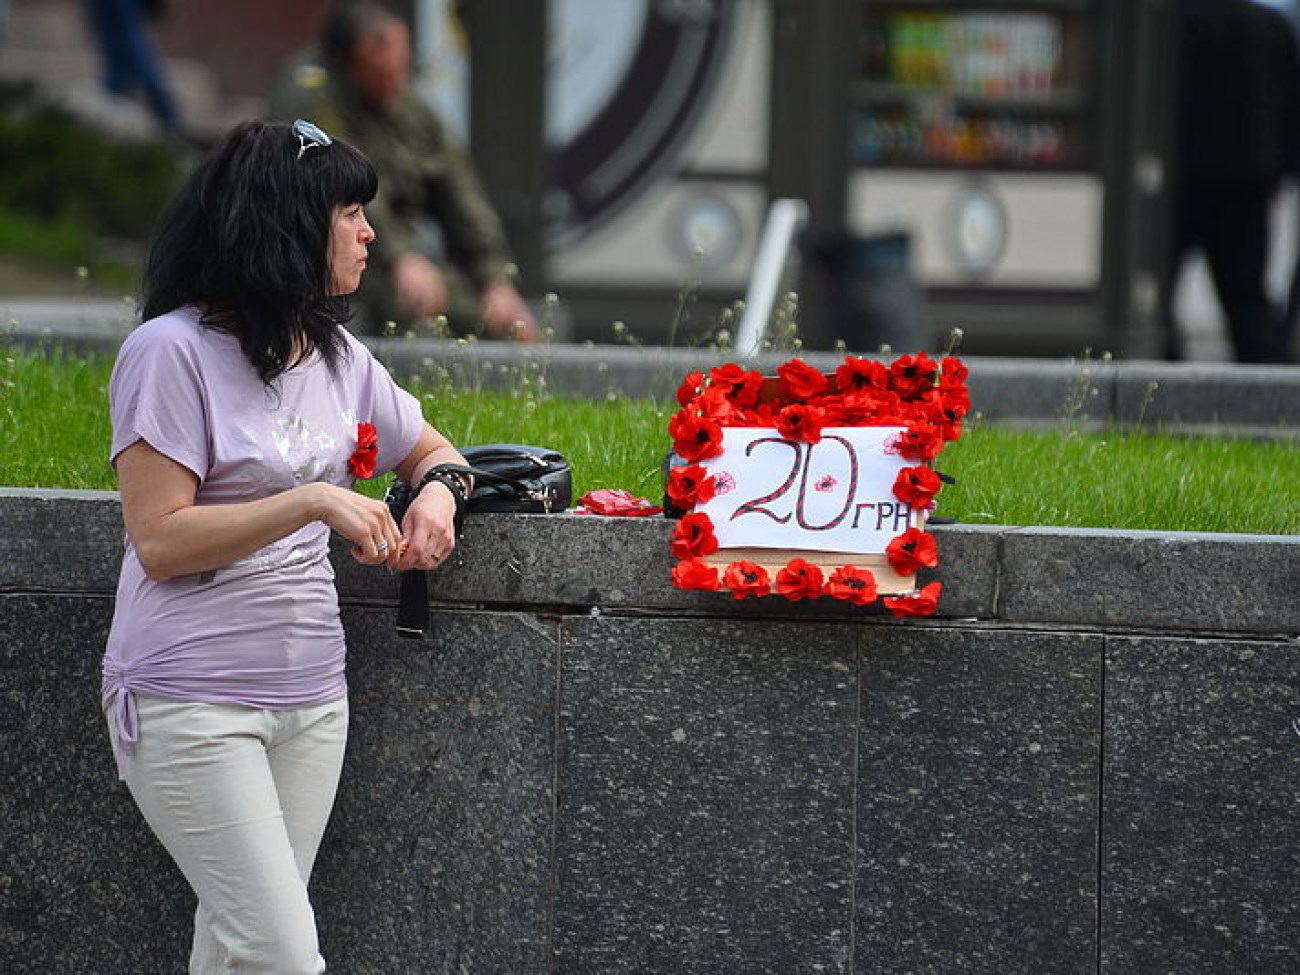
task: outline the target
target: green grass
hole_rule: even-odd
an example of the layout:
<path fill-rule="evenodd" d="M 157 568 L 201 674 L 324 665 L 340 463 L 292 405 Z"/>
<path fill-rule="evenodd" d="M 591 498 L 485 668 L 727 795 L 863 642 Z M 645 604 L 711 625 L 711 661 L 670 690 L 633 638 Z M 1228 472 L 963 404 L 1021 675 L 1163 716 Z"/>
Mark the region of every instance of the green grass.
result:
<path fill-rule="evenodd" d="M 1033 432 L 975 425 L 945 451 L 936 466 L 959 479 L 940 496 L 940 514 L 968 523 L 1300 535 L 1300 505 L 1295 505 L 1294 477 L 1300 469 L 1300 443 L 1200 438 L 1115 430 L 1102 435 L 1063 427 Z M 411 383 L 430 420 L 457 443 L 527 442 L 557 449 L 569 458 L 575 471 L 575 497 L 595 488 L 621 488 L 658 501 L 662 492 L 660 466 L 669 443 L 665 427 L 676 403 L 618 399 L 597 403 L 549 394 L 537 375 L 522 375 L 514 392 L 454 389 L 441 380 Z M 30 352 L 0 344 L 0 483 L 10 486 L 114 489 L 115 482 L 106 458 L 110 435 L 106 390 L 111 363 L 105 359 L 81 359 L 58 351 Z M 367 490 L 383 491 L 379 482 Z"/>

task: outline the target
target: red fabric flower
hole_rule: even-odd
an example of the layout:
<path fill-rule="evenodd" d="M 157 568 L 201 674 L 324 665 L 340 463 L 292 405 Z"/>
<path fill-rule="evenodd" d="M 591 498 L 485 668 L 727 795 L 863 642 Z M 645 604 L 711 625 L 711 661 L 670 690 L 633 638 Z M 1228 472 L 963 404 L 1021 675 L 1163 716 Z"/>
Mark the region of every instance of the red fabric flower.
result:
<path fill-rule="evenodd" d="M 679 521 L 673 535 L 671 550 L 673 555 L 680 559 L 707 556 L 717 551 L 719 546 L 711 520 L 706 514 L 694 512 L 686 515 Z"/>
<path fill-rule="evenodd" d="M 959 358 L 949 356 L 942 359 L 940 365 L 940 386 L 946 388 L 960 387 L 964 385 L 968 377 L 969 370 Z"/>
<path fill-rule="evenodd" d="M 777 371 L 781 381 L 781 388 L 791 400 L 804 401 L 815 397 L 826 391 L 829 384 L 827 377 L 819 371 L 801 360 L 792 359 L 778 367 Z"/>
<path fill-rule="evenodd" d="M 666 490 L 669 500 L 678 508 L 687 509 L 706 503 L 714 497 L 716 492 L 716 480 L 704 467 L 697 465 L 686 465 L 672 468 L 669 474 Z"/>
<path fill-rule="evenodd" d="M 824 594 L 850 602 L 857 605 L 867 605 L 877 600 L 878 592 L 875 577 L 870 571 L 849 565 L 836 569 L 824 586 Z"/>
<path fill-rule="evenodd" d="M 770 594 L 771 588 L 771 580 L 766 570 L 752 561 L 742 560 L 730 564 L 723 574 L 723 584 L 732 591 L 736 599 Z"/>
<path fill-rule="evenodd" d="M 369 423 L 358 423 L 357 434 L 357 447 L 348 460 L 348 470 L 355 478 L 368 479 L 374 476 L 377 459 L 377 432 L 375 427 Z"/>
<path fill-rule="evenodd" d="M 847 357 L 844 362 L 835 372 L 836 384 L 840 392 L 847 395 L 870 390 L 884 391 L 889 389 L 890 381 L 889 369 L 881 362 L 865 358 Z"/>
<path fill-rule="evenodd" d="M 679 561 L 672 571 L 672 581 L 675 588 L 716 591 L 722 587 L 718 568 L 695 558 L 688 558 Z"/>
<path fill-rule="evenodd" d="M 892 567 L 901 575 L 913 575 L 920 567 L 935 567 L 938 563 L 938 551 L 933 536 L 919 528 L 912 527 L 889 542 L 885 553 Z"/>
<path fill-rule="evenodd" d="M 776 418 L 776 427 L 781 436 L 789 440 L 802 440 L 811 444 L 820 442 L 825 414 L 820 408 L 804 404 L 792 404 L 781 409 Z"/>
<path fill-rule="evenodd" d="M 694 462 L 720 455 L 722 451 L 722 427 L 716 422 L 699 416 L 689 407 L 678 412 L 669 422 L 668 431 L 673 440 L 676 452 L 684 459 L 690 462 Z"/>
<path fill-rule="evenodd" d="M 820 568 L 802 558 L 795 558 L 777 573 L 775 585 L 778 593 L 793 601 L 821 596 L 823 592 L 824 575 Z"/>
<path fill-rule="evenodd" d="M 742 409 L 749 409 L 756 405 L 762 384 L 762 374 L 755 370 L 749 370 L 736 363 L 728 363 L 711 370 L 709 376 L 711 388 L 719 389 L 732 400 L 735 405 Z"/>
<path fill-rule="evenodd" d="M 883 599 L 884 605 L 898 618 L 911 618 L 927 616 L 935 612 L 942 589 L 942 584 L 936 581 L 926 586 L 914 595 L 888 598 Z"/>
<path fill-rule="evenodd" d="M 699 371 L 691 371 L 685 378 L 676 392 L 676 399 L 679 405 L 685 407 L 697 396 L 703 391 L 705 380 L 704 374 Z"/>
<path fill-rule="evenodd" d="M 662 514 L 664 508 L 622 489 L 599 489 L 588 492 L 578 500 L 582 510 L 587 513 L 611 516 L 649 516 Z"/>
<path fill-rule="evenodd" d="M 940 367 L 923 352 L 912 355 L 903 355 L 892 363 L 889 368 L 892 386 L 904 400 L 914 399 L 929 391 L 934 385 Z"/>
<path fill-rule="evenodd" d="M 899 452 L 903 457 L 914 460 L 932 460 L 939 454 L 944 444 L 941 429 L 929 423 L 913 423 L 900 437 L 898 443 Z"/>
<path fill-rule="evenodd" d="M 929 504 L 942 487 L 942 481 L 934 469 L 921 465 L 900 469 L 893 487 L 894 496 L 914 508 L 923 508 Z"/>

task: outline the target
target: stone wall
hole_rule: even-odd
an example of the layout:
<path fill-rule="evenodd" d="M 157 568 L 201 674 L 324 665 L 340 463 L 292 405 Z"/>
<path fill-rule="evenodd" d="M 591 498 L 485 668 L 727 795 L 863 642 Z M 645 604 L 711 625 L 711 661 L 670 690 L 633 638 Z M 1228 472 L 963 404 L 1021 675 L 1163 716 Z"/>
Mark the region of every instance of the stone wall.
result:
<path fill-rule="evenodd" d="M 668 522 L 560 516 L 472 516 L 462 562 L 433 574 L 434 636 L 423 644 L 394 637 L 394 580 L 335 553 L 351 650 L 353 729 L 344 782 L 312 887 L 332 972 L 347 973 L 983 973 L 1291 973 L 1300 968 L 1300 844 L 1296 843 L 1300 698 L 1300 538 L 963 527 L 938 527 L 946 592 L 934 619 L 899 622 L 868 609 L 677 591 L 669 587 Z M 113 493 L 0 490 L 0 666 L 5 747 L 0 806 L 0 973 L 178 972 L 184 968 L 192 898 L 116 780 L 97 699 L 99 657 L 109 624 L 122 529 Z"/>

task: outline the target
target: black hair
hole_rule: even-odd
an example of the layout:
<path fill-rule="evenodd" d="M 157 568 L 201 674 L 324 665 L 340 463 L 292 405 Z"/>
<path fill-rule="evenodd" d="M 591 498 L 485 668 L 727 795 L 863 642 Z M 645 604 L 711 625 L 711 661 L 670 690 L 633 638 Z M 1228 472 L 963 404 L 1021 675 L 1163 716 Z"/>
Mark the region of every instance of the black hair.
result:
<path fill-rule="evenodd" d="M 209 155 L 196 165 L 170 205 L 153 238 L 145 267 L 143 315 L 145 321 L 189 304 L 201 308 L 203 325 L 232 332 L 263 382 L 269 385 L 305 350 L 318 351 L 333 370 L 348 349 L 341 329 L 351 314 L 346 296 L 332 296 L 328 249 L 335 208 L 371 202 L 379 186 L 374 168 L 360 151 L 341 141 L 300 151 L 300 140 L 289 125 L 249 120 L 234 128 Z"/>

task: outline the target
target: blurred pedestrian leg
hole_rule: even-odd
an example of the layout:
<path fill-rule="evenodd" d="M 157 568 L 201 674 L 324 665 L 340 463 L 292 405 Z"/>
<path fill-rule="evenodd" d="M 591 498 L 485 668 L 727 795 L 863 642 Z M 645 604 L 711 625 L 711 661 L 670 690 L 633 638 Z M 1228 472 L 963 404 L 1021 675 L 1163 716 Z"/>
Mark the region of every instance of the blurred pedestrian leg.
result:
<path fill-rule="evenodd" d="M 183 135 L 178 109 L 165 77 L 155 44 L 150 33 L 148 12 L 142 0 L 85 0 L 89 24 L 104 61 L 104 86 L 110 92 L 121 97 L 130 97 L 138 90 L 142 90 L 148 104 L 164 131 L 176 137 Z M 152 9 L 159 11 L 161 6 L 155 4 Z"/>

